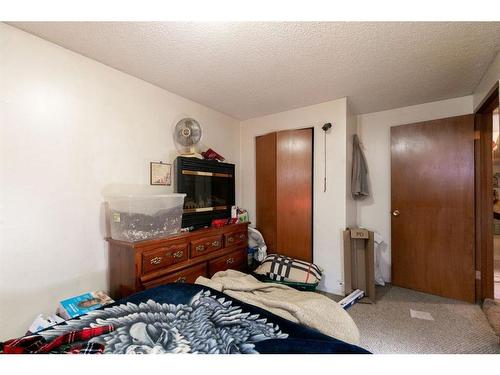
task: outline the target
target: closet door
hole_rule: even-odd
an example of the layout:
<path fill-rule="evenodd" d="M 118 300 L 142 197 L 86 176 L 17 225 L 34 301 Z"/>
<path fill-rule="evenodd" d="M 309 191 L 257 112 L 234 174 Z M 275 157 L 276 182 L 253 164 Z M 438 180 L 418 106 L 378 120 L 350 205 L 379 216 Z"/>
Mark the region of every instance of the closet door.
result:
<path fill-rule="evenodd" d="M 313 255 L 312 246 L 312 216 L 313 160 L 313 128 L 281 131 L 276 134 L 276 156 L 277 226 L 276 237 L 278 253 L 302 260 L 312 262 Z"/>
<path fill-rule="evenodd" d="M 276 167 L 276 145 L 277 133 L 270 133 L 256 138 L 256 227 L 262 234 L 265 240 L 269 253 L 277 253 L 276 241 L 277 233 L 277 194 L 276 180 L 277 176 Z"/>

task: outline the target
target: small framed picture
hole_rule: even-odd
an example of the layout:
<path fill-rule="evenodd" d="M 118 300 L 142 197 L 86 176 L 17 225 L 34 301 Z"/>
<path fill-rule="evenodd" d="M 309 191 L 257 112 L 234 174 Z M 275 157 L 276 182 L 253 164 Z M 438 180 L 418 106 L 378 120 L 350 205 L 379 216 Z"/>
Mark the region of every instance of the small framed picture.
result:
<path fill-rule="evenodd" d="M 161 162 L 150 162 L 150 185 L 160 185 L 171 186 L 171 164 L 164 163 L 160 161 Z"/>

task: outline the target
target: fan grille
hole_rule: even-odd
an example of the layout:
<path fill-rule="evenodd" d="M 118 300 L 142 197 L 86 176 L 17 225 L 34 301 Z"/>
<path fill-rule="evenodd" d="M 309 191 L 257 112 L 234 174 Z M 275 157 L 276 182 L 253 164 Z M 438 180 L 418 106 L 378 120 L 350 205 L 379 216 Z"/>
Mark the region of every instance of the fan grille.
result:
<path fill-rule="evenodd" d="M 190 147 L 196 145 L 200 141 L 201 137 L 201 127 L 197 121 L 191 118 L 186 118 L 181 120 L 176 124 L 174 138 L 176 143 L 184 147 Z"/>

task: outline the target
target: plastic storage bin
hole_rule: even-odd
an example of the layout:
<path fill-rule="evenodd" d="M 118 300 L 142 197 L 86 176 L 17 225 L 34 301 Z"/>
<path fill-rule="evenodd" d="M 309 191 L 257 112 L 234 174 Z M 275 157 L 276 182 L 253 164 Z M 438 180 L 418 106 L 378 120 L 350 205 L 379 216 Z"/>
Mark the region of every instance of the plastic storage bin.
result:
<path fill-rule="evenodd" d="M 111 238 L 129 242 L 134 242 L 169 236 L 179 233 L 181 228 L 184 198 L 187 194 L 164 194 L 160 195 L 142 194 L 132 194 L 128 195 L 117 195 L 104 197 L 108 203 L 108 210 Z"/>

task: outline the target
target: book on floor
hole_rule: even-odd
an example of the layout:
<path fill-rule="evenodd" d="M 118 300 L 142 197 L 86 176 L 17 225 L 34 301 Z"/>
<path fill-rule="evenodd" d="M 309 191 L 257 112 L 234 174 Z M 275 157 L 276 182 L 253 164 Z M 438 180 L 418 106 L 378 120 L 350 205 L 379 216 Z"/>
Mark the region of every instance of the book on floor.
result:
<path fill-rule="evenodd" d="M 90 292 L 77 296 L 66 299 L 60 302 L 58 310 L 58 314 L 65 319 L 71 319 L 85 314 L 91 311 L 99 308 L 106 305 L 114 302 L 109 296 L 102 291 L 93 291 L 95 292 Z"/>

